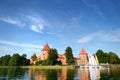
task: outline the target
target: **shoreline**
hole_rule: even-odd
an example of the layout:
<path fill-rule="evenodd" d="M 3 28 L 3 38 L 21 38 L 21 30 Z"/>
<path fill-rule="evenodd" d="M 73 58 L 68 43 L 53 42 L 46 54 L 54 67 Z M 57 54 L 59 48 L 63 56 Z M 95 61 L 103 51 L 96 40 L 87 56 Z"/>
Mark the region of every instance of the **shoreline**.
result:
<path fill-rule="evenodd" d="M 48 66 L 50 65 L 46 66 L 41 66 L 43 65 L 38 66 L 32 65 L 34 66 L 0 66 L 0 68 L 25 68 L 30 69 L 28 68 L 39 69 L 59 69 L 66 68 L 71 69 L 80 68 L 80 66 L 67 65 L 63 65 L 59 66 L 61 65 L 57 65 L 51 66 L 52 65 Z M 111 64 L 109 65 L 99 65 L 101 66 L 108 67 L 109 66 L 111 68 L 116 68 L 120 69 L 120 64 Z"/>
<path fill-rule="evenodd" d="M 0 66 L 0 68 L 23 68 L 23 69 L 25 68 L 30 69 L 28 68 L 39 69 L 62 69 L 62 68 L 75 69 L 77 67 L 75 66 L 62 66 L 56 65 L 54 66 Z"/>

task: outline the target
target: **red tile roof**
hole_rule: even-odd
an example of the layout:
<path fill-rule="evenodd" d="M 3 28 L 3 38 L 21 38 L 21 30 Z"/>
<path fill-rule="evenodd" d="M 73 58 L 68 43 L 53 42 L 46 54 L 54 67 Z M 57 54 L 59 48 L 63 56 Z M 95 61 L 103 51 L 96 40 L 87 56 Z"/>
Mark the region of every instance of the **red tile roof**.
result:
<path fill-rule="evenodd" d="M 74 56 L 74 60 L 82 60 L 79 58 L 75 58 Z"/>
<path fill-rule="evenodd" d="M 39 59 L 41 59 L 41 56 L 36 57 Z"/>
<path fill-rule="evenodd" d="M 83 55 L 87 55 L 86 51 L 82 48 L 82 51 L 81 49 L 80 56 L 82 54 Z"/>
<path fill-rule="evenodd" d="M 47 44 L 43 47 L 42 51 L 49 51 L 50 49 L 48 44 Z"/>
<path fill-rule="evenodd" d="M 64 55 L 62 54 L 58 54 L 58 59 L 65 59 Z"/>

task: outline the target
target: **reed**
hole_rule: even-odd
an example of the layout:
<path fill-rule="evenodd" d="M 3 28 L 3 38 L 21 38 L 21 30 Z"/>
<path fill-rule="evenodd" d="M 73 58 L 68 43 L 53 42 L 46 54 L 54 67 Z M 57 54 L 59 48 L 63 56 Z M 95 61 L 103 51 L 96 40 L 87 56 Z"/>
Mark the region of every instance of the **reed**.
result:
<path fill-rule="evenodd" d="M 54 65 L 56 66 L 20 66 L 20 68 L 27 68 L 40 69 L 60 69 L 64 68 L 71 69 L 75 69 L 75 66 L 60 66 Z"/>

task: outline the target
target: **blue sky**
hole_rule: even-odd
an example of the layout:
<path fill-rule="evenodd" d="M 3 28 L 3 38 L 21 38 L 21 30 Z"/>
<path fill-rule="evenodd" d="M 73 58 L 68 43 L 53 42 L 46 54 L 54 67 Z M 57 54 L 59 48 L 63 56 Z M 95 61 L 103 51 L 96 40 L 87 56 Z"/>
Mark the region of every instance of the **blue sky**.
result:
<path fill-rule="evenodd" d="M 51 48 L 56 48 L 60 54 L 64 53 L 65 50 L 68 45 L 72 48 L 74 56 L 78 56 L 79 52 L 83 47 L 87 52 L 90 55 L 94 53 L 99 49 L 101 49 L 106 52 L 112 51 L 113 52 L 120 56 L 120 0 L 1 0 L 0 3 L 0 56 L 2 56 L 6 54 L 11 54 L 17 53 L 21 54 L 26 53 L 28 58 L 30 58 L 34 51 L 38 55 L 40 55 L 41 50 L 43 46 L 47 43 L 48 43 Z"/>

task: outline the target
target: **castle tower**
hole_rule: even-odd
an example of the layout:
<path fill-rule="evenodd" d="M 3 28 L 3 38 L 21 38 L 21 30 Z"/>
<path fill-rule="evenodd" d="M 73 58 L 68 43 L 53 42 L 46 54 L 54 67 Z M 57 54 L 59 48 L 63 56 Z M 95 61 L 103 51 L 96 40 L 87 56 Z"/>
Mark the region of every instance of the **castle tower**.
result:
<path fill-rule="evenodd" d="M 48 58 L 48 52 L 50 49 L 48 44 L 46 44 L 41 51 L 41 60 L 44 60 Z"/>
<path fill-rule="evenodd" d="M 88 59 L 88 56 L 85 50 L 83 49 L 82 49 L 79 55 L 80 61 L 80 65 L 83 66 L 88 66 L 88 61 L 89 63 Z"/>

